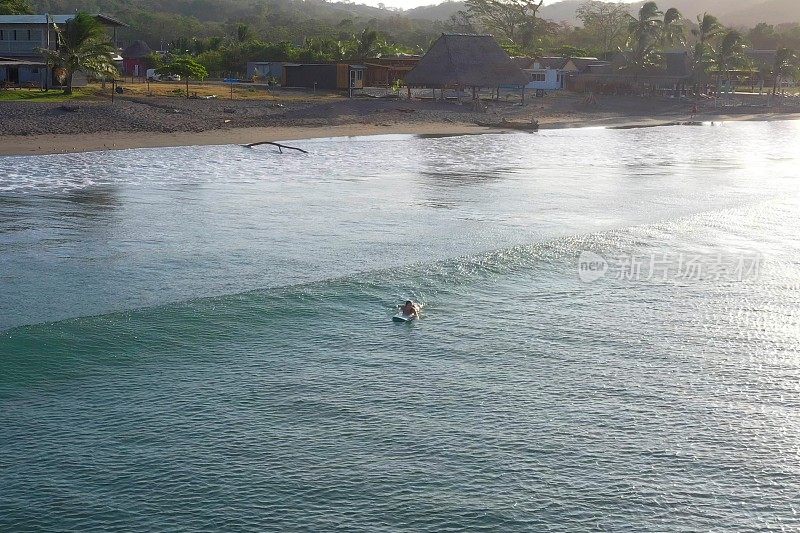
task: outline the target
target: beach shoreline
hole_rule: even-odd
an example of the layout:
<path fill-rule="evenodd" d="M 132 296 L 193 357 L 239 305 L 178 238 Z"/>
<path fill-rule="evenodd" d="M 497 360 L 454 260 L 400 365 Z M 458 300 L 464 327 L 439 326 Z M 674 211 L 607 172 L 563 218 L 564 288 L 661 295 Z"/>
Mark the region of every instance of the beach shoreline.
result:
<path fill-rule="evenodd" d="M 492 102 L 488 110 L 477 111 L 468 104 L 434 101 L 402 101 L 321 97 L 267 102 L 250 100 L 212 101 L 169 98 L 126 98 L 114 103 L 107 101 L 84 101 L 68 105 L 33 103 L 0 103 L 0 156 L 39 155 L 144 148 L 241 144 L 269 141 L 274 142 L 320 138 L 399 134 L 422 135 L 457 135 L 510 132 L 520 128 L 504 128 L 503 123 L 528 124 L 537 120 L 541 129 L 601 127 L 649 127 L 679 123 L 800 119 L 800 108 L 760 107 L 715 108 L 705 105 L 694 115 L 685 103 L 669 99 L 651 99 L 632 97 L 604 97 L 598 106 L 586 106 L 580 95 L 560 94 L 551 98 L 536 100 L 523 106 L 509 102 Z"/>
<path fill-rule="evenodd" d="M 332 126 L 288 126 L 221 129 L 196 132 L 104 132 L 69 134 L 48 134 L 5 136 L 0 137 L 0 156 L 44 155 L 130 149 L 243 144 L 266 141 L 273 142 L 339 137 L 352 137 L 386 135 L 466 135 L 515 132 L 514 130 L 464 123 L 431 122 L 427 123 L 376 125 L 362 123 Z M 776 113 L 768 114 L 681 116 L 667 120 L 663 117 L 633 117 L 628 120 L 584 120 L 553 122 L 543 122 L 540 126 L 541 130 L 552 129 L 604 127 L 609 128 L 627 128 L 669 126 L 682 123 L 769 120 L 800 120 L 800 113 Z"/>
<path fill-rule="evenodd" d="M 129 149 L 244 144 L 267 141 L 272 142 L 338 137 L 370 136 L 391 134 L 428 135 L 459 135 L 489 133 L 497 133 L 502 130 L 466 124 L 426 123 L 424 124 L 381 126 L 358 124 L 331 126 L 289 126 L 241 128 L 195 132 L 104 132 L 80 134 L 44 134 L 25 136 L 3 136 L 0 140 L 0 156 L 43 155 Z"/>

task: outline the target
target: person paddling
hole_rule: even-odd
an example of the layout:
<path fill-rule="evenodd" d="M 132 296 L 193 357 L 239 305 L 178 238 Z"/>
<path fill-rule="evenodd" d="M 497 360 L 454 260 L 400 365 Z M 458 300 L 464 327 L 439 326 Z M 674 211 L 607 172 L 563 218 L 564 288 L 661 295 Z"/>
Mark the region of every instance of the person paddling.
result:
<path fill-rule="evenodd" d="M 403 315 L 411 317 L 419 317 L 419 306 L 409 299 L 404 305 L 400 307 L 400 310 Z"/>

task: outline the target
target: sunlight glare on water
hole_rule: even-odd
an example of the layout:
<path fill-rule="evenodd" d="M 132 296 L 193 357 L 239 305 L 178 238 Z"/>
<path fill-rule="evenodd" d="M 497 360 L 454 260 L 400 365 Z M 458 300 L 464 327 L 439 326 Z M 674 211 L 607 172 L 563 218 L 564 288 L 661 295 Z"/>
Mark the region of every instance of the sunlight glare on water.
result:
<path fill-rule="evenodd" d="M 177 148 L 0 159 L 0 330 L 0 530 L 339 530 L 373 531 L 796 530 L 800 487 L 800 194 L 800 123 L 787 121 L 621 130 L 552 130 L 537 134 L 419 138 L 402 136 L 296 141 L 309 156 L 230 146 Z M 395 305 L 408 297 L 424 303 L 423 318 L 411 326 L 391 323 Z M 609 268 L 592 281 L 581 281 L 579 259 L 591 252 Z M 642 258 L 640 276 L 615 267 Z M 670 265 L 654 276 L 655 257 Z"/>

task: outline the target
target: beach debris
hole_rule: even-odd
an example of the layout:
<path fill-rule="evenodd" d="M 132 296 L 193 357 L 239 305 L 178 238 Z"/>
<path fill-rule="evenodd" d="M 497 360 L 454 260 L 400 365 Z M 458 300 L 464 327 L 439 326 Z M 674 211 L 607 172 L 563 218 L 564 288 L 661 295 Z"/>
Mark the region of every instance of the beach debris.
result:
<path fill-rule="evenodd" d="M 237 111 L 235 109 L 231 108 L 224 108 L 223 111 L 224 113 L 229 114 L 233 114 Z"/>
<path fill-rule="evenodd" d="M 67 112 L 76 112 L 79 110 L 79 106 L 75 105 L 64 104 L 60 106 L 60 110 Z"/>
<path fill-rule="evenodd" d="M 609 126 L 608 129 L 624 130 L 631 129 L 636 129 L 651 128 L 673 126 L 702 126 L 705 124 L 701 121 L 672 121 L 670 122 L 649 123 L 641 124 L 626 124 L 614 126 Z"/>
<path fill-rule="evenodd" d="M 278 147 L 280 153 L 283 153 L 283 149 L 295 150 L 305 154 L 309 153 L 305 150 L 298 148 L 280 144 L 275 142 L 265 141 L 261 142 L 257 142 L 243 145 L 243 146 L 251 149 L 257 146 L 262 145 L 272 145 Z"/>
<path fill-rule="evenodd" d="M 536 132 L 539 128 L 539 120 L 533 119 L 529 122 L 508 121 L 505 117 L 498 123 L 480 123 L 481 126 L 500 129 L 510 129 L 515 130 Z"/>

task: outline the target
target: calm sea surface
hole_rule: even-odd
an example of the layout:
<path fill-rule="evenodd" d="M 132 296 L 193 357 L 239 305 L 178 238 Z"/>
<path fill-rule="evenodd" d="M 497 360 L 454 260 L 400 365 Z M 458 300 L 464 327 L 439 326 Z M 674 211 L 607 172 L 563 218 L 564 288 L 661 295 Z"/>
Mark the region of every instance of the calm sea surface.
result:
<path fill-rule="evenodd" d="M 0 157 L 0 531 L 39 530 L 584 531 L 797 531 L 800 521 L 800 122 L 756 122 L 633 130 L 560 130 L 536 134 L 419 138 L 399 136 L 294 142 L 310 155 L 229 146 L 176 148 L 33 157 Z M 423 318 L 410 326 L 391 322 L 394 306 L 408 297 L 424 303 Z"/>

